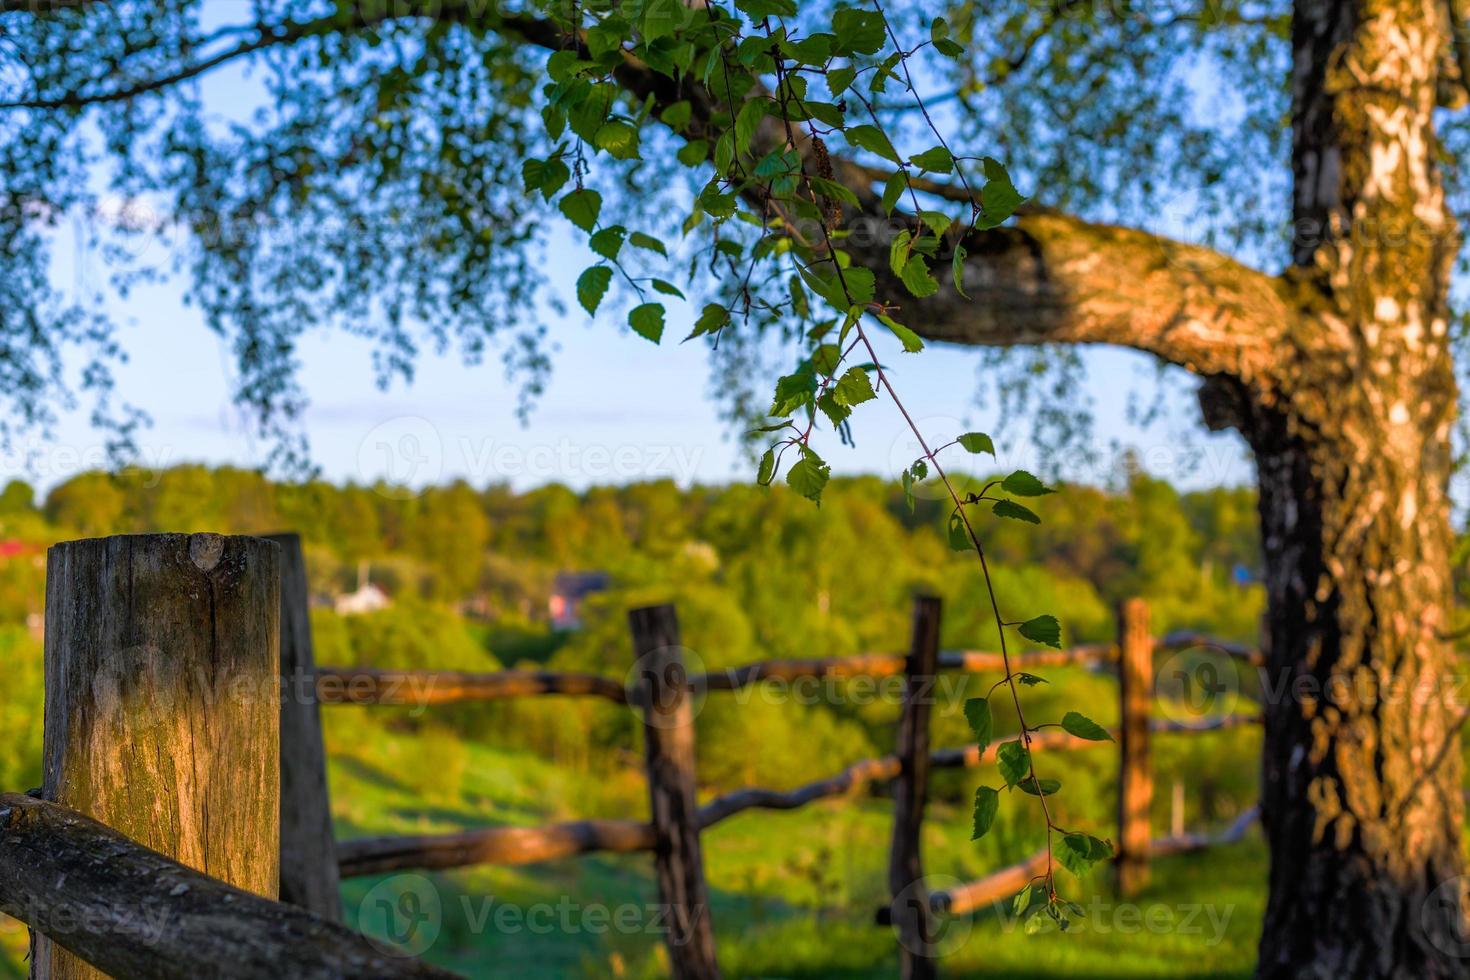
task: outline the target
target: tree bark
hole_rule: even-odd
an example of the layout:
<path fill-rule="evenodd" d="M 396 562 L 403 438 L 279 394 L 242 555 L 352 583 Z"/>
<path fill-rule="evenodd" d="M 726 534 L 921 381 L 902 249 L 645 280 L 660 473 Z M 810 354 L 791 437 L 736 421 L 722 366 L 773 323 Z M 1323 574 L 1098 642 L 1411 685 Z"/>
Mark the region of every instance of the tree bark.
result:
<path fill-rule="evenodd" d="M 1240 415 L 1257 458 L 1268 601 L 1267 646 L 1268 695 L 1263 764 L 1263 819 L 1271 851 L 1270 894 L 1258 971 L 1264 977 L 1448 977 L 1465 975 L 1465 889 L 1460 848 L 1463 802 L 1447 633 L 1450 627 L 1449 429 L 1457 400 L 1448 346 L 1448 282 L 1458 240 L 1436 170 L 1432 113 L 1446 33 L 1443 5 L 1429 0 L 1300 0 L 1293 25 L 1294 278 L 1303 286 L 1303 343 L 1289 400 L 1270 405 L 1244 398 Z M 1344 357 L 1321 357 L 1318 337 L 1345 338 Z"/>
<path fill-rule="evenodd" d="M 1266 556 L 1268 680 L 1261 803 L 1271 856 L 1269 903 L 1261 941 L 1259 972 L 1264 977 L 1464 977 L 1464 891 L 1459 844 L 1463 813 L 1457 731 L 1445 630 L 1450 605 L 1447 508 L 1442 488 L 1449 460 L 1436 445 L 1418 467 L 1383 464 L 1359 469 L 1343 440 L 1293 436 L 1289 420 L 1277 417 L 1258 425 L 1252 433 L 1260 470 L 1260 508 Z M 1383 461 L 1385 443 L 1374 441 L 1367 452 Z"/>

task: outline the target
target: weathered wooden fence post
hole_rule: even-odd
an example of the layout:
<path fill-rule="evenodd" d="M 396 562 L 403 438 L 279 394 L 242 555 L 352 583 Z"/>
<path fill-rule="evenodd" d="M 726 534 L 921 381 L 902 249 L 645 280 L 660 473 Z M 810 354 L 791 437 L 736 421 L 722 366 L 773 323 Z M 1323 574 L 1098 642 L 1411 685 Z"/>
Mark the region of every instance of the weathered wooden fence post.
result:
<path fill-rule="evenodd" d="M 930 763 L 929 744 L 929 722 L 934 696 L 940 637 L 941 599 L 922 595 L 915 599 L 911 646 L 906 658 L 904 698 L 896 737 L 896 752 L 901 768 L 895 784 L 895 818 L 888 874 L 891 896 L 890 919 L 899 936 L 901 976 L 907 980 L 922 980 L 936 976 L 934 920 L 923 878 L 921 835 Z"/>
<path fill-rule="evenodd" d="M 1117 866 L 1117 880 L 1120 893 L 1126 896 L 1136 894 L 1147 881 L 1151 831 L 1151 811 L 1153 787 L 1149 758 L 1150 711 L 1153 694 L 1153 642 L 1150 632 L 1149 607 L 1144 600 L 1132 597 L 1119 606 L 1118 625 L 1120 708 L 1119 820 Z"/>
<path fill-rule="evenodd" d="M 281 800 L 280 812 L 280 900 L 305 908 L 333 922 L 342 921 L 338 863 L 331 821 L 325 754 L 315 682 L 315 665 L 309 615 L 309 596 L 307 572 L 299 534 L 288 533 L 268 536 L 280 546 L 281 611 L 280 672 L 282 688 L 280 731 Z"/>
<path fill-rule="evenodd" d="M 260 538 L 156 533 L 60 543 L 49 551 L 46 596 L 44 762 L 43 797 L 86 814 L 130 838 L 213 877 L 271 899 L 277 894 L 279 850 L 279 547 Z M 33 934 L 33 978 L 96 978 L 104 975 L 44 937 Z"/>
<path fill-rule="evenodd" d="M 688 675 L 684 663 L 676 611 L 671 604 L 631 610 L 629 618 L 636 661 L 629 698 L 642 709 L 658 887 L 668 922 L 666 938 L 674 980 L 712 980 L 719 977 L 707 888 L 702 865 L 696 794 L 695 734 Z"/>

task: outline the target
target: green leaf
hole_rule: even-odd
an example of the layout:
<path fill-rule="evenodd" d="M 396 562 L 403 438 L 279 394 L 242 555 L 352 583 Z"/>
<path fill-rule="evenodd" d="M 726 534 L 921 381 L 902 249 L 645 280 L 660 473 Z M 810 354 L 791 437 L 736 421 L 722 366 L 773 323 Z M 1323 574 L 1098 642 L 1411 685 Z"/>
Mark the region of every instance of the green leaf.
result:
<path fill-rule="evenodd" d="M 635 307 L 629 312 L 628 321 L 633 330 L 641 336 L 657 344 L 661 339 L 664 328 L 664 307 L 658 303 L 646 303 Z"/>
<path fill-rule="evenodd" d="M 1057 850 L 1057 858 L 1062 865 L 1078 877 L 1084 876 L 1098 863 L 1112 857 L 1112 846 L 1107 842 L 1083 833 L 1071 833 L 1063 837 Z"/>
<path fill-rule="evenodd" d="M 872 55 L 879 51 L 886 42 L 886 25 L 883 17 L 874 11 L 851 8 L 844 8 L 833 13 L 832 32 L 837 36 L 837 44 L 834 53 L 841 55 L 856 53 Z"/>
<path fill-rule="evenodd" d="M 787 472 L 787 483 L 797 492 L 807 498 L 819 503 L 822 492 L 830 477 L 830 467 L 813 453 L 808 452 Z"/>
<path fill-rule="evenodd" d="M 958 437 L 957 441 L 964 449 L 971 453 L 988 453 L 995 457 L 995 451 L 991 437 L 984 433 L 978 432 L 968 432 Z"/>
<path fill-rule="evenodd" d="M 889 254 L 889 266 L 895 275 L 901 276 L 905 265 L 911 252 L 911 233 L 905 228 L 897 234 L 890 245 Z"/>
<path fill-rule="evenodd" d="M 653 0 L 646 7 L 642 27 L 643 38 L 645 42 L 651 42 L 663 37 L 671 35 L 683 24 L 686 8 L 677 0 Z"/>
<path fill-rule="evenodd" d="M 1008 787 L 1015 786 L 1029 775 L 1030 764 L 1028 751 L 1018 739 L 1000 744 L 997 751 L 997 763 L 999 772 Z"/>
<path fill-rule="evenodd" d="M 651 284 L 655 291 L 663 294 L 677 297 L 681 299 L 685 298 L 683 293 L 674 285 L 662 279 L 652 278 Z"/>
<path fill-rule="evenodd" d="M 982 753 L 989 744 L 993 735 L 993 717 L 989 698 L 971 698 L 966 701 L 964 709 L 966 718 L 976 743 Z"/>
<path fill-rule="evenodd" d="M 602 197 L 597 191 L 589 189 L 571 191 L 560 200 L 559 207 L 562 213 L 578 227 L 587 232 L 591 232 L 595 226 L 602 206 Z"/>
<path fill-rule="evenodd" d="M 597 231 L 589 239 L 589 247 L 598 254 L 612 261 L 616 261 L 624 241 L 625 229 L 619 225 Z"/>
<path fill-rule="evenodd" d="M 1012 675 L 1016 681 L 1026 687 L 1033 687 L 1043 683 L 1048 683 L 1045 679 L 1033 674 L 1025 672 L 1017 672 Z"/>
<path fill-rule="evenodd" d="M 851 414 L 851 409 L 839 403 L 832 391 L 828 390 L 817 399 L 817 406 L 831 422 L 834 428 L 841 425 Z"/>
<path fill-rule="evenodd" d="M 660 120 L 676 132 L 682 131 L 692 118 L 692 103 L 688 100 L 680 100 L 666 107 L 660 114 Z"/>
<path fill-rule="evenodd" d="M 976 788 L 974 800 L 972 840 L 980 839 L 988 832 L 994 821 L 999 805 L 999 794 L 997 790 L 984 786 Z"/>
<path fill-rule="evenodd" d="M 963 245 L 956 245 L 951 262 L 951 271 L 954 286 L 959 295 L 968 300 L 968 295 L 964 292 L 963 285 L 964 265 L 968 254 Z"/>
<path fill-rule="evenodd" d="M 1003 490 L 1016 496 L 1029 497 L 1035 497 L 1055 493 L 1053 489 L 1046 486 L 1035 476 L 1024 470 L 1017 470 L 1003 480 L 1001 486 Z"/>
<path fill-rule="evenodd" d="M 957 512 L 950 515 L 948 525 L 948 542 L 951 549 L 962 552 L 974 550 L 974 544 L 965 524 Z"/>
<path fill-rule="evenodd" d="M 763 486 L 769 486 L 774 478 L 775 462 L 775 453 L 773 449 L 768 449 L 761 458 L 758 470 L 757 483 Z"/>
<path fill-rule="evenodd" d="M 768 103 L 766 98 L 759 96 L 744 103 L 736 119 L 735 126 L 735 146 L 741 152 L 748 152 L 755 132 L 760 122 L 766 114 Z"/>
<path fill-rule="evenodd" d="M 1016 894 L 1012 905 L 1013 915 L 1019 918 L 1032 906 L 1034 899 L 1044 894 L 1044 892 L 1029 884 L 1021 891 Z"/>
<path fill-rule="evenodd" d="M 907 179 L 903 171 L 897 171 L 887 179 L 882 197 L 882 204 L 886 214 L 891 215 L 900 198 L 908 186 Z"/>
<path fill-rule="evenodd" d="M 667 251 L 664 243 L 660 240 L 642 232 L 634 231 L 629 238 L 629 243 L 636 247 L 646 250 L 655 252 L 667 258 Z"/>
<path fill-rule="evenodd" d="M 1018 631 L 1022 636 L 1034 642 L 1060 649 L 1061 632 L 1059 623 L 1055 617 L 1050 615 L 1041 615 L 1020 624 Z"/>
<path fill-rule="evenodd" d="M 747 15 L 754 21 L 759 21 L 769 17 L 795 17 L 797 13 L 797 5 L 794 0 L 736 0 L 736 7 Z"/>
<path fill-rule="evenodd" d="M 1061 722 L 1063 729 L 1070 734 L 1083 739 L 1093 741 L 1114 741 L 1113 736 L 1106 730 L 1090 719 L 1074 711 L 1069 711 L 1064 716 Z"/>
<path fill-rule="evenodd" d="M 951 153 L 942 146 L 937 146 L 913 156 L 910 162 L 926 171 L 947 174 L 952 172 L 954 163 Z"/>
<path fill-rule="evenodd" d="M 934 235 L 937 240 L 942 239 L 953 223 L 953 219 L 943 212 L 932 210 L 921 210 L 918 216 Z"/>
<path fill-rule="evenodd" d="M 856 366 L 848 369 L 838 381 L 833 390 L 838 402 L 851 408 L 877 397 L 866 371 Z"/>
<path fill-rule="evenodd" d="M 735 133 L 731 130 L 726 130 L 717 140 L 713 156 L 713 160 L 716 171 L 720 174 L 728 174 L 735 157 Z"/>
<path fill-rule="evenodd" d="M 809 358 L 813 367 L 820 375 L 827 376 L 834 373 L 842 357 L 842 351 L 837 345 L 828 343 L 819 345 Z"/>
<path fill-rule="evenodd" d="M 597 130 L 594 139 L 594 145 L 616 159 L 624 160 L 637 158 L 639 154 L 639 134 L 637 128 L 625 122 L 614 120 L 606 123 Z"/>
<path fill-rule="evenodd" d="M 903 283 L 916 298 L 925 298 L 937 292 L 939 285 L 929 270 L 927 262 L 923 256 L 914 253 L 908 259 L 899 275 Z"/>
<path fill-rule="evenodd" d="M 699 139 L 688 142 L 676 152 L 676 159 L 686 167 L 693 167 L 705 161 L 708 157 L 709 148 L 706 140 Z"/>
<path fill-rule="evenodd" d="M 902 343 L 904 351 L 912 353 L 921 351 L 924 345 L 922 339 L 911 329 L 895 321 L 885 314 L 879 314 L 878 318 Z"/>
<path fill-rule="evenodd" d="M 896 164 L 900 163 L 901 159 L 885 134 L 873 125 L 857 125 L 846 130 L 845 135 L 849 144 L 872 152 Z"/>
<path fill-rule="evenodd" d="M 872 271 L 861 266 L 850 266 L 842 270 L 843 280 L 853 305 L 865 307 L 873 301 L 875 294 L 875 277 Z"/>
<path fill-rule="evenodd" d="M 834 98 L 839 97 L 852 83 L 856 76 L 856 69 L 850 66 L 829 69 L 826 77 L 830 92 Z"/>
<path fill-rule="evenodd" d="M 1059 792 L 1061 785 L 1059 780 L 1052 778 L 1036 778 L 1028 777 L 1015 784 L 1018 788 L 1032 796 L 1052 796 Z"/>
<path fill-rule="evenodd" d="M 993 228 L 1008 219 L 1025 199 L 1014 187 L 1003 165 L 992 158 L 986 156 L 981 162 L 986 181 L 981 193 L 981 202 L 985 216 L 984 221 L 977 223 L 977 227 L 982 229 Z"/>
<path fill-rule="evenodd" d="M 1037 525 L 1041 523 L 1039 516 L 1024 506 L 1009 500 L 1000 500 L 994 504 L 992 511 L 996 516 L 1019 520 Z"/>
<path fill-rule="evenodd" d="M 729 312 L 723 305 L 712 303 L 706 305 L 695 323 L 694 329 L 686 340 L 718 330 L 729 320 Z"/>
<path fill-rule="evenodd" d="M 612 275 L 612 269 L 605 265 L 596 265 L 585 270 L 578 279 L 576 285 L 576 292 L 579 303 L 591 315 L 595 315 L 601 301 L 609 287 Z"/>

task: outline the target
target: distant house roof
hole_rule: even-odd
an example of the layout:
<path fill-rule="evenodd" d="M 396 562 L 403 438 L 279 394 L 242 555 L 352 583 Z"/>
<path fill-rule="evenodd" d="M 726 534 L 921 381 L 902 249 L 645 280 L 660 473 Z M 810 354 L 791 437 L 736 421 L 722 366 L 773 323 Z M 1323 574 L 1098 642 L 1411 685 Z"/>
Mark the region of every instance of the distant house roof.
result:
<path fill-rule="evenodd" d="M 0 541 L 0 559 L 6 559 L 39 553 L 43 549 L 38 545 L 16 539 L 5 539 Z"/>
<path fill-rule="evenodd" d="M 334 604 L 336 612 L 342 615 L 349 615 L 370 612 L 385 608 L 392 604 L 388 594 L 374 584 L 368 582 L 353 592 L 344 594 L 337 597 Z"/>
<path fill-rule="evenodd" d="M 610 586 L 611 578 L 609 574 L 604 572 L 561 572 L 555 576 L 552 588 L 553 594 L 572 600 L 580 599 L 590 594 L 605 590 Z"/>
<path fill-rule="evenodd" d="M 579 628 L 581 624 L 579 612 L 584 597 L 609 588 L 611 577 L 605 572 L 561 572 L 555 577 L 548 607 L 553 628 L 567 630 Z"/>

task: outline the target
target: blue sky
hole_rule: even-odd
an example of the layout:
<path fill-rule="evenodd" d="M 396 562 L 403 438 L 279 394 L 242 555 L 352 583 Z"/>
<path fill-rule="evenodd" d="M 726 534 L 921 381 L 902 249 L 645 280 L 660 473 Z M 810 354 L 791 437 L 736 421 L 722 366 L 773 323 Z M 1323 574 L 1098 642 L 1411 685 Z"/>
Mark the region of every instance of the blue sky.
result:
<path fill-rule="evenodd" d="M 301 350 L 302 380 L 312 404 L 301 422 L 323 475 L 333 480 L 430 482 L 463 476 L 478 485 L 505 480 L 520 489 L 556 480 L 576 487 L 660 477 L 687 483 L 749 479 L 753 470 L 709 396 L 706 351 L 699 343 L 651 345 L 610 318 L 589 322 L 573 301 L 568 316 L 549 318 L 550 336 L 559 347 L 551 383 L 525 427 L 515 418 L 516 392 L 493 355 L 474 367 L 454 357 L 423 356 L 414 384 L 381 391 L 375 385 L 367 342 L 338 333 L 312 335 Z M 110 302 L 132 360 L 119 373 L 120 396 L 149 412 L 155 424 L 140 436 L 140 462 L 152 467 L 194 461 L 252 466 L 264 463 L 270 449 L 253 438 L 249 424 L 230 403 L 230 353 L 182 300 L 182 282 L 143 288 Z M 1150 389 L 1154 370 L 1148 358 L 1119 350 L 1093 349 L 1085 353 L 1094 412 L 1094 461 L 1063 460 L 1058 476 L 1100 483 L 1115 475 L 1122 450 L 1137 451 L 1146 469 L 1186 486 L 1248 483 L 1253 472 L 1239 437 L 1204 432 L 1191 396 L 1178 390 L 1166 397 L 1163 420 L 1145 429 L 1128 422 L 1128 393 Z M 1002 466 L 1036 465 L 1024 423 L 997 432 L 996 407 L 975 405 L 977 352 L 934 346 L 919 355 L 883 352 L 896 367 L 895 383 L 928 436 L 943 442 L 970 428 L 995 433 Z M 25 439 L 0 457 L 0 478 L 21 477 L 44 489 L 81 470 L 102 464 L 102 440 L 81 412 L 65 414 L 52 439 Z M 851 450 L 828 438 L 821 448 L 836 472 L 894 475 L 916 455 L 899 416 L 886 401 L 867 405 L 853 418 L 857 445 Z M 213 73 L 203 84 L 208 103 L 226 116 L 241 118 L 259 101 L 254 83 L 236 67 Z M 69 233 L 58 236 L 55 283 L 63 289 L 105 275 L 100 258 L 79 253 Z M 552 254 L 553 284 L 569 299 L 575 274 L 589 264 L 586 251 L 565 243 Z M 686 336 L 693 318 L 689 308 L 671 308 L 667 338 Z"/>

